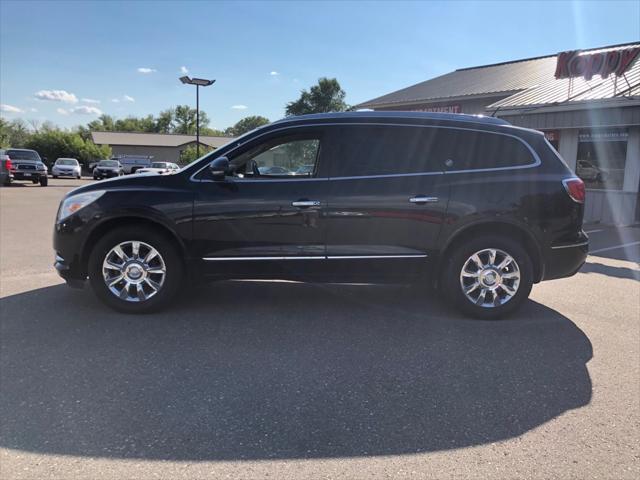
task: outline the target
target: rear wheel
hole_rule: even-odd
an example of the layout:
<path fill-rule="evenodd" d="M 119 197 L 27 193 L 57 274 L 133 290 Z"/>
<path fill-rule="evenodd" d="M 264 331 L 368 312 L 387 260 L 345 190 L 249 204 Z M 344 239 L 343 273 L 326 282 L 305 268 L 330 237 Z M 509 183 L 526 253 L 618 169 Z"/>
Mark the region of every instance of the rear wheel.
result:
<path fill-rule="evenodd" d="M 136 227 L 123 227 L 110 232 L 98 242 L 92 251 L 89 260 L 89 276 L 92 287 L 98 297 L 106 304 L 116 310 L 127 313 L 146 313 L 155 311 L 167 305 L 177 292 L 183 279 L 184 268 L 179 254 L 172 241 L 163 233 L 152 228 Z"/>
<path fill-rule="evenodd" d="M 531 260 L 524 248 L 518 243 L 509 238 L 496 236 L 483 236 L 457 246 L 449 257 L 443 273 L 443 286 L 450 303 L 467 315 L 484 319 L 495 319 L 505 316 L 519 308 L 528 297 L 533 283 L 533 269 Z"/>

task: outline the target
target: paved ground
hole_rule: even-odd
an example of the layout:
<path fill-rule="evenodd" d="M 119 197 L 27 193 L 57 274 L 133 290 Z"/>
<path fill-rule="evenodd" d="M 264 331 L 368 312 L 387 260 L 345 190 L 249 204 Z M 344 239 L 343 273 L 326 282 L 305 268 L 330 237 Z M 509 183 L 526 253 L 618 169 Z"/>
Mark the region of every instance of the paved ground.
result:
<path fill-rule="evenodd" d="M 279 282 L 233 282 L 206 286 L 165 313 L 140 317 L 119 315 L 102 307 L 90 292 L 67 289 L 52 271 L 51 230 L 59 198 L 79 181 L 53 179 L 48 189 L 30 186 L 0 189 L 0 426 L 0 479 L 92 478 L 124 479 L 237 478 L 577 478 L 636 479 L 640 474 L 640 273 L 640 228 L 590 227 L 594 254 L 577 277 L 535 285 L 531 300 L 514 319 L 497 323 L 464 320 L 438 302 L 414 289 L 398 287 L 314 286 Z"/>

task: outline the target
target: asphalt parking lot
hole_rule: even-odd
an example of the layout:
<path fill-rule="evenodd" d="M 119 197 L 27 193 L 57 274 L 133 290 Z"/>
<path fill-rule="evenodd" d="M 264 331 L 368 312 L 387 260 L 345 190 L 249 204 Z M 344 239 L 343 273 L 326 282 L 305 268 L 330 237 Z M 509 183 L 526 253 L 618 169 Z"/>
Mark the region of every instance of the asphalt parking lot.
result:
<path fill-rule="evenodd" d="M 135 479 L 222 478 L 579 478 L 636 479 L 640 472 L 640 228 L 589 226 L 592 254 L 578 276 L 535 285 L 530 300 L 514 319 L 497 322 L 472 321 L 460 317 L 429 294 L 411 287 L 309 285 L 284 282 L 229 282 L 204 286 L 184 298 L 168 312 L 138 317 L 118 314 L 104 308 L 89 290 L 69 290 L 52 270 L 51 231 L 58 203 L 65 192 L 90 180 L 51 179 L 49 188 L 27 185 L 0 189 L 0 477 L 4 479 L 89 478 Z"/>

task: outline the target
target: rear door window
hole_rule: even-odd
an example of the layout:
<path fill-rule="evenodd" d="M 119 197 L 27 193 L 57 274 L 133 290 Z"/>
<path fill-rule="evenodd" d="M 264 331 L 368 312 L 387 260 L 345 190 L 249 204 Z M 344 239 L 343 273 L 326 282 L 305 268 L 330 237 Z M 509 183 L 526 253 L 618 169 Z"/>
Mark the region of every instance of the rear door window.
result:
<path fill-rule="evenodd" d="M 432 161 L 429 154 L 434 138 L 434 129 L 418 127 L 396 126 L 371 126 L 350 125 L 339 128 L 333 135 L 331 177 L 374 176 L 400 174 L 411 174 L 437 171 L 442 169 Z"/>

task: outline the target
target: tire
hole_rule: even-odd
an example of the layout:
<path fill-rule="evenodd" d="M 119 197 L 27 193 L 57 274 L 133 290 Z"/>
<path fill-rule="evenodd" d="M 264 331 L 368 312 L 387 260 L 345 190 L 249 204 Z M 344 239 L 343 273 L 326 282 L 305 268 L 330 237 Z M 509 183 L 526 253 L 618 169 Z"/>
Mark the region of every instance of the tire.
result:
<path fill-rule="evenodd" d="M 48 177 L 46 176 L 41 176 L 39 180 L 40 186 L 44 187 L 48 186 Z"/>
<path fill-rule="evenodd" d="M 53 175 L 53 178 L 56 179 L 59 177 L 57 175 Z"/>
<path fill-rule="evenodd" d="M 81 175 L 80 175 L 76 177 L 79 181 L 81 179 Z"/>
<path fill-rule="evenodd" d="M 466 315 L 476 318 L 489 320 L 503 318 L 518 309 L 529 296 L 533 283 L 533 267 L 531 259 L 521 244 L 507 237 L 486 235 L 476 238 L 456 246 L 443 265 L 441 285 L 450 304 Z M 481 268 L 471 257 L 480 251 L 479 260 L 485 267 L 491 264 L 490 250 L 496 250 L 493 264 L 494 268 Z M 502 262 L 507 260 L 506 254 L 513 260 L 500 269 L 498 268 Z M 463 286 L 468 289 L 471 299 L 465 293 Z M 484 306 L 477 304 L 484 298 Z M 509 295 L 508 290 L 515 291 L 514 295 Z M 481 296 L 484 288 L 485 295 Z"/>
<path fill-rule="evenodd" d="M 164 307 L 174 298 L 183 282 L 184 270 L 183 262 L 173 241 L 161 231 L 152 227 L 134 226 L 128 226 L 115 229 L 107 234 L 95 245 L 90 255 L 88 269 L 90 283 L 95 293 L 102 302 L 117 311 L 133 314 L 151 313 Z M 129 300 L 120 299 L 108 286 L 103 275 L 103 265 L 107 257 L 114 263 L 121 263 L 136 268 L 143 263 L 132 261 L 133 253 L 130 247 L 133 242 L 141 242 L 139 256 L 145 256 L 148 252 L 147 246 L 157 250 L 158 256 L 149 262 L 151 269 L 160 270 L 164 264 L 164 278 L 160 274 L 144 272 L 128 290 L 125 283 L 130 277 L 123 277 L 122 281 L 115 284 L 114 289 L 121 292 L 125 290 Z M 125 243 L 122 249 L 130 262 L 121 261 L 119 256 L 111 251 L 117 246 Z M 149 295 L 148 299 L 135 299 L 133 294 L 137 289 L 139 283 L 144 291 L 143 295 Z M 110 280 L 122 275 L 122 271 L 107 268 L 107 274 Z M 160 286 L 154 294 L 153 283 Z"/>

